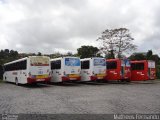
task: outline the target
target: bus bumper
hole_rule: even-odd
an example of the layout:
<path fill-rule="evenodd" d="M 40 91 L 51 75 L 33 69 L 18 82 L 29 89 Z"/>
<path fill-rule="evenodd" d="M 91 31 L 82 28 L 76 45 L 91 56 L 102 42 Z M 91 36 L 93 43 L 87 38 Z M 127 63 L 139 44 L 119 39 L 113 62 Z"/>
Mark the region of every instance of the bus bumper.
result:
<path fill-rule="evenodd" d="M 50 82 L 51 78 L 52 77 L 50 77 L 46 78 L 39 79 L 33 78 L 27 78 L 27 83 L 29 84 L 42 82 Z"/>
<path fill-rule="evenodd" d="M 90 80 L 93 81 L 97 80 L 101 80 L 105 79 L 105 76 L 90 76 Z"/>
<path fill-rule="evenodd" d="M 70 77 L 62 76 L 62 80 L 63 82 L 68 81 L 80 81 L 81 79 L 81 77 L 80 76 L 76 77 Z"/>

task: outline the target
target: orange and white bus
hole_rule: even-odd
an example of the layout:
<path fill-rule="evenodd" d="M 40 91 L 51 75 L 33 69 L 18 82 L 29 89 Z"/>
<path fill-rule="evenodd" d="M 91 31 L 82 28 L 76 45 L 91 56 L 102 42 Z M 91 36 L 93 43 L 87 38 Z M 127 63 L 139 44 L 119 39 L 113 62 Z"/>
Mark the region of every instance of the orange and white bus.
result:
<path fill-rule="evenodd" d="M 105 78 L 106 74 L 106 62 L 105 58 L 95 57 L 91 57 L 93 58 L 87 58 L 81 59 L 81 81 L 90 81 L 103 80 Z"/>
<path fill-rule="evenodd" d="M 16 85 L 21 84 L 28 84 L 40 82 L 49 82 L 51 78 L 50 75 L 50 58 L 45 56 L 30 56 L 21 59 L 10 62 L 3 65 L 4 70 L 3 79 L 5 81 L 12 82 L 16 84 Z"/>
<path fill-rule="evenodd" d="M 52 59 L 50 60 L 51 64 L 51 82 L 59 82 L 80 81 L 81 78 L 80 73 L 81 70 L 80 65 L 80 58 L 78 57 L 61 57 L 59 58 Z"/>

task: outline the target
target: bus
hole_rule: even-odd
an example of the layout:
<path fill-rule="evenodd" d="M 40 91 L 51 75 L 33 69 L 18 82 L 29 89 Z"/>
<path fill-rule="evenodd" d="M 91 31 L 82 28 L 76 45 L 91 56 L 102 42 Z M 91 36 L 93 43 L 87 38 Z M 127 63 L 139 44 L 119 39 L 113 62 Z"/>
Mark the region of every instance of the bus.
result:
<path fill-rule="evenodd" d="M 131 81 L 139 81 L 152 80 L 156 79 L 156 74 L 155 61 L 149 60 L 140 60 L 138 61 L 131 61 Z"/>
<path fill-rule="evenodd" d="M 3 65 L 4 69 L 3 80 L 6 81 L 15 83 L 16 85 L 23 84 L 30 84 L 40 82 L 49 82 L 51 78 L 50 73 L 50 61 L 49 57 L 43 56 L 30 56 L 21 59 L 10 62 Z"/>
<path fill-rule="evenodd" d="M 81 67 L 80 69 L 80 58 L 76 57 L 61 57 L 59 58 L 52 59 L 50 60 L 51 66 L 51 82 L 59 82 L 80 81 L 81 77 L 80 76 Z"/>
<path fill-rule="evenodd" d="M 128 81 L 129 83 L 131 75 L 130 66 L 130 61 L 127 59 L 107 59 L 106 62 L 106 66 L 107 68 L 106 73 L 107 75 L 105 79 L 106 80 L 108 81 L 109 80 L 113 81 L 112 80 L 124 81 Z"/>
<path fill-rule="evenodd" d="M 106 63 L 104 58 L 96 57 L 91 57 L 93 58 L 89 58 L 81 59 L 81 81 L 90 81 L 103 80 L 105 78 L 106 74 Z"/>

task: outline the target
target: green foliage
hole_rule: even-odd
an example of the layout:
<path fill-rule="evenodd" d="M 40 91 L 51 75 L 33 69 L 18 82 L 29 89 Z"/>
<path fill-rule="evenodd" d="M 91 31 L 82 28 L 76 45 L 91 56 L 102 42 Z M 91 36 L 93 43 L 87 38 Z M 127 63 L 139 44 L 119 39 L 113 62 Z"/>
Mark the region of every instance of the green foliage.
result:
<path fill-rule="evenodd" d="M 42 56 L 42 53 L 40 52 L 39 51 L 37 55 L 39 56 Z"/>
<path fill-rule="evenodd" d="M 99 57 L 100 55 L 99 53 L 98 55 L 99 49 L 97 47 L 89 46 L 80 46 L 82 47 L 77 49 L 78 53 L 78 55 L 80 58 L 84 58 L 95 57 Z"/>
<path fill-rule="evenodd" d="M 115 56 L 113 50 L 112 50 L 107 54 L 106 53 L 105 58 L 110 59 L 115 59 Z"/>
<path fill-rule="evenodd" d="M 19 55 L 17 51 L 6 49 L 5 50 L 1 50 L 0 53 L 0 65 L 4 65 L 2 64 L 12 61 L 16 59 L 18 59 Z"/>
<path fill-rule="evenodd" d="M 153 53 L 152 50 L 148 50 L 146 57 L 147 60 L 152 60 Z"/>
<path fill-rule="evenodd" d="M 131 60 L 146 60 L 146 56 L 144 54 L 140 53 L 135 53 L 137 54 L 133 54 L 128 58 Z"/>

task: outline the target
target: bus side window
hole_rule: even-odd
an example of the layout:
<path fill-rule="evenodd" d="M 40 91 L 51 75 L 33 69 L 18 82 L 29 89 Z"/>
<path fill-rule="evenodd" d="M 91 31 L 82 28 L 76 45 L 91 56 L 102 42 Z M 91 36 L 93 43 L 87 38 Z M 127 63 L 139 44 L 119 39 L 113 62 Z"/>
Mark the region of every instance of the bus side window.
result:
<path fill-rule="evenodd" d="M 81 69 L 89 69 L 90 68 L 90 64 L 89 60 L 85 61 L 82 61 L 81 64 Z"/>
<path fill-rule="evenodd" d="M 83 61 L 81 61 L 81 69 L 83 69 L 82 65 L 83 67 Z"/>
<path fill-rule="evenodd" d="M 19 66 L 21 67 L 18 69 L 22 70 L 25 70 L 27 65 L 27 61 L 25 60 L 23 61 L 21 61 Z"/>
<path fill-rule="evenodd" d="M 57 60 L 56 63 L 56 69 L 61 69 L 61 60 Z"/>

